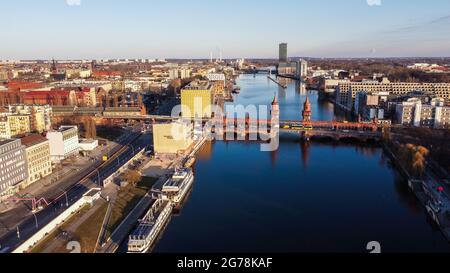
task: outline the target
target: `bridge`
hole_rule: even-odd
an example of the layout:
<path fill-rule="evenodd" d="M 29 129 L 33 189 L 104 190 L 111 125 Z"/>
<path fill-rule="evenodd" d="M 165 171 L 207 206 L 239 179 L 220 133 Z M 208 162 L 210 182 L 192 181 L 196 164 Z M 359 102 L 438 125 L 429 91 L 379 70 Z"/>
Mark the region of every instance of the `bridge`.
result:
<path fill-rule="evenodd" d="M 312 116 L 311 105 L 308 98 L 304 104 L 302 114 L 303 120 L 282 120 L 278 121 L 280 110 L 276 97 L 272 103 L 272 119 L 260 120 L 262 119 L 253 120 L 248 116 L 244 119 L 221 117 L 215 117 L 211 119 L 203 119 L 201 123 L 205 124 L 208 122 L 215 126 L 231 125 L 223 132 L 229 133 L 230 128 L 239 134 L 248 134 L 255 133 L 254 128 L 265 128 L 270 129 L 276 126 L 281 132 L 298 133 L 305 140 L 322 137 L 337 140 L 350 138 L 364 140 L 372 139 L 377 140 L 381 138 L 381 132 L 376 120 L 369 122 L 360 121 L 356 122 L 320 121 L 313 121 Z M 143 109 L 138 107 L 130 107 L 128 108 L 109 108 L 103 109 L 99 108 L 93 109 L 76 108 L 75 113 L 73 109 L 63 109 L 55 113 L 57 117 L 63 117 L 68 114 L 74 114 L 92 116 L 99 121 L 105 120 L 126 121 L 131 120 L 143 122 L 147 121 L 153 123 L 170 122 L 180 119 L 169 116 L 161 115 L 147 115 Z"/>

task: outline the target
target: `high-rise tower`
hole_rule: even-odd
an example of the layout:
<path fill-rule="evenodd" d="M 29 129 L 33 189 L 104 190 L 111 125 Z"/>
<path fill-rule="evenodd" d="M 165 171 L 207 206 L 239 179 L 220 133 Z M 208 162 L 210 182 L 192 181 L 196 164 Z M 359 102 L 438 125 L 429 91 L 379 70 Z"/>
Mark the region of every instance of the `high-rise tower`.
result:
<path fill-rule="evenodd" d="M 288 48 L 288 44 L 286 43 L 281 43 L 279 46 L 279 62 L 284 62 L 284 63 L 288 62 L 288 51 L 287 53 Z"/>

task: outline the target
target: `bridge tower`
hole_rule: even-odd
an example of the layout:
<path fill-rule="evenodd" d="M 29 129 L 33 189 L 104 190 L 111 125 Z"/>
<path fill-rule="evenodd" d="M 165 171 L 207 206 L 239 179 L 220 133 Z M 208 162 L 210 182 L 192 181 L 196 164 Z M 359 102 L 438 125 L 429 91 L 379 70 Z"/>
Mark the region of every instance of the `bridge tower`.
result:
<path fill-rule="evenodd" d="M 278 100 L 276 94 L 274 98 L 274 99 L 271 105 L 272 106 L 271 113 L 272 119 L 277 118 L 275 119 L 279 119 L 280 114 L 280 110 Z"/>
<path fill-rule="evenodd" d="M 309 122 L 311 121 L 312 113 L 311 108 L 311 104 L 309 98 L 308 96 L 305 101 L 302 113 L 303 121 L 305 122 Z"/>

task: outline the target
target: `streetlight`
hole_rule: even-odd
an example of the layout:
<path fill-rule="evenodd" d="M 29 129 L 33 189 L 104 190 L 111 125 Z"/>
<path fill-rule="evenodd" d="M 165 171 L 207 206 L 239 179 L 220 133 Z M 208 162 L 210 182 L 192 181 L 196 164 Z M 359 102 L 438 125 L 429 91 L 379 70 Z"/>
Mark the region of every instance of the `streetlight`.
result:
<path fill-rule="evenodd" d="M 39 228 L 38 223 L 37 217 L 35 213 L 33 213 L 33 215 L 35 219 L 36 229 L 38 229 Z"/>
<path fill-rule="evenodd" d="M 127 146 L 132 148 L 133 150 L 133 156 L 135 153 L 135 149 L 133 145 L 128 144 Z"/>
<path fill-rule="evenodd" d="M 64 192 L 66 199 L 66 207 L 70 206 L 69 205 L 67 192 L 65 190 Z"/>
<path fill-rule="evenodd" d="M 100 183 L 101 185 L 100 178 L 100 173 L 98 167 L 96 170 L 97 172 L 98 178 L 98 182 L 99 188 L 101 186 Z"/>

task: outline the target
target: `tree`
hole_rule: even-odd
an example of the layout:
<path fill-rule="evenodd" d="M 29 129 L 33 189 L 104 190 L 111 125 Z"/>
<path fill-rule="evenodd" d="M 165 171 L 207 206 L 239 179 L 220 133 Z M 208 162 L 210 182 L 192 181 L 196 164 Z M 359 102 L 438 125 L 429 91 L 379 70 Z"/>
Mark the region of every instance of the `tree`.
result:
<path fill-rule="evenodd" d="M 129 171 L 125 172 L 124 176 L 123 176 L 125 180 L 135 187 L 141 180 L 141 175 L 138 171 L 132 170 L 127 170 Z"/>
<path fill-rule="evenodd" d="M 92 117 L 89 117 L 85 119 L 84 118 L 83 125 L 85 132 L 85 137 L 89 139 L 95 139 L 97 136 L 96 126 L 95 122 Z"/>
<path fill-rule="evenodd" d="M 115 108 L 119 107 L 119 101 L 118 96 L 119 95 L 115 94 L 113 96 L 113 107 L 117 107 Z"/>
<path fill-rule="evenodd" d="M 90 125 L 89 123 L 90 128 L 91 138 L 95 139 L 97 137 L 97 133 L 96 124 L 93 118 L 90 118 Z"/>
<path fill-rule="evenodd" d="M 138 107 L 144 106 L 143 105 L 143 103 L 142 94 L 138 94 L 137 97 L 138 95 L 137 102 L 138 100 L 137 104 L 138 102 Z"/>

